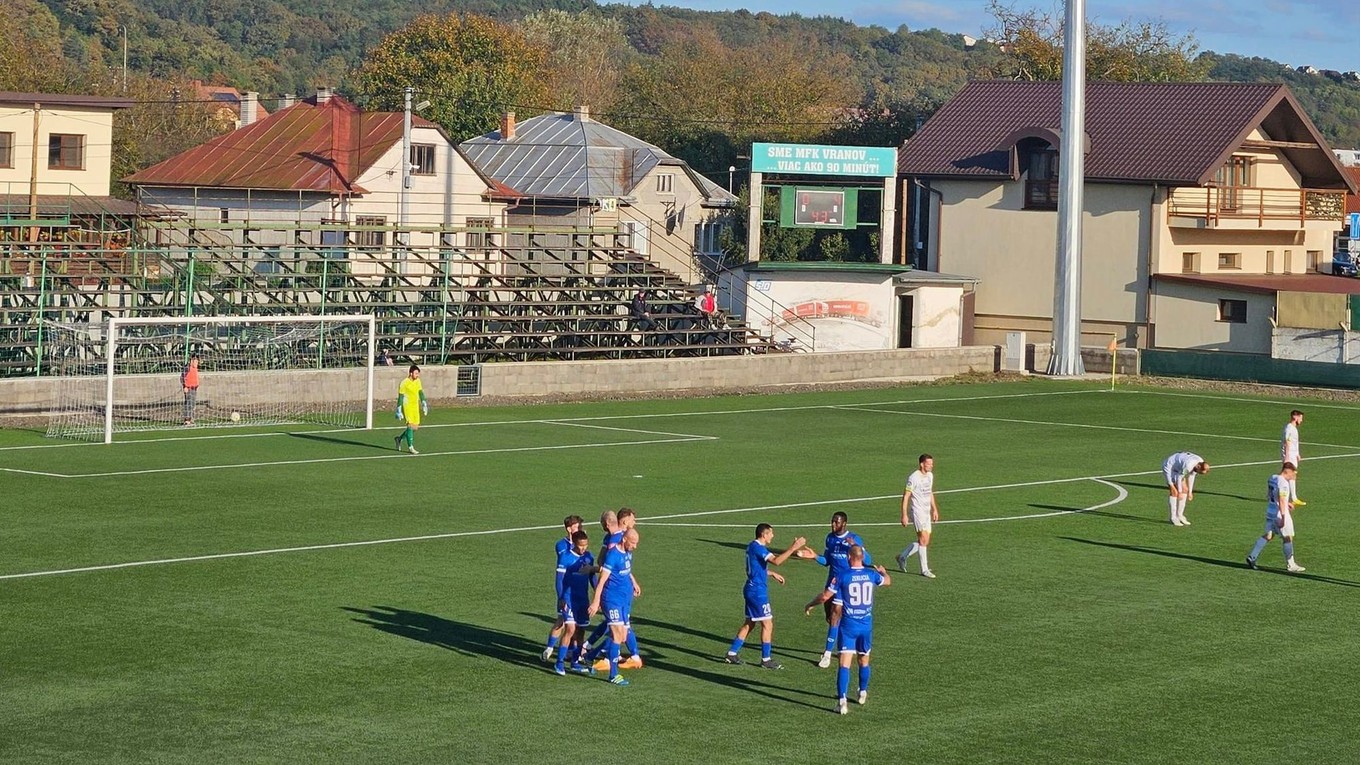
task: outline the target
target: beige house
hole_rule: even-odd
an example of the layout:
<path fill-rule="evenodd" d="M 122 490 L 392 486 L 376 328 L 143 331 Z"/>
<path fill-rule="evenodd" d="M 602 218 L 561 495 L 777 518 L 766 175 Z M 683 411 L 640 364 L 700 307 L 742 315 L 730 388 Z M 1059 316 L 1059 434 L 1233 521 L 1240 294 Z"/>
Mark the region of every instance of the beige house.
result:
<path fill-rule="evenodd" d="M 571 113 L 549 113 L 517 123 L 513 112 L 505 115 L 500 130 L 461 143 L 460 150 L 487 176 L 512 188 L 524 197 L 507 211 L 511 225 L 543 231 L 580 227 L 618 231 L 622 244 L 689 282 L 702 281 L 705 256 L 718 256 L 718 237 L 737 201 L 734 196 L 660 148 L 590 118 L 588 107 L 578 107 Z M 568 250 L 571 244 L 549 233 L 537 234 L 535 245 Z"/>
<path fill-rule="evenodd" d="M 113 120 L 114 111 L 131 107 L 133 102 L 126 99 L 82 95 L 0 92 L 0 217 L 9 220 L 52 217 L 59 208 L 63 217 L 89 210 L 111 210 L 123 213 L 128 206 L 110 198 Z M 35 202 L 38 208 L 36 216 L 31 209 Z M 37 199 L 29 196 L 36 189 Z"/>
<path fill-rule="evenodd" d="M 1086 177 L 1083 227 L 1082 342 L 1102 346 L 1114 335 L 1125 346 L 1271 352 L 1271 323 L 1277 292 L 1307 292 L 1320 265 L 1329 263 L 1333 237 L 1341 225 L 1345 194 L 1356 187 L 1292 95 L 1284 85 L 1223 83 L 1092 83 L 1087 91 Z M 970 83 L 906 144 L 898 164 L 913 208 L 902 222 L 910 246 L 904 257 L 924 267 L 977 277 L 976 332 L 979 343 L 1002 343 L 1007 331 L 1026 330 L 1034 341 L 1047 342 L 1052 330 L 1061 112 L 1061 83 L 996 81 Z"/>

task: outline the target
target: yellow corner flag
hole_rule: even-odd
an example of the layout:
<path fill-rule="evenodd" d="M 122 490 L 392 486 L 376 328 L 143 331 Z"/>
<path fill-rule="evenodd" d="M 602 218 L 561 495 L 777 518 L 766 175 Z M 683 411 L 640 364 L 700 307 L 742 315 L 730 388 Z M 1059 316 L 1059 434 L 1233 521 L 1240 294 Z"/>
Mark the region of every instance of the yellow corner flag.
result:
<path fill-rule="evenodd" d="M 1112 338 L 1107 347 L 1111 355 L 1111 391 L 1115 389 L 1117 362 L 1117 335 L 1112 335 Z"/>

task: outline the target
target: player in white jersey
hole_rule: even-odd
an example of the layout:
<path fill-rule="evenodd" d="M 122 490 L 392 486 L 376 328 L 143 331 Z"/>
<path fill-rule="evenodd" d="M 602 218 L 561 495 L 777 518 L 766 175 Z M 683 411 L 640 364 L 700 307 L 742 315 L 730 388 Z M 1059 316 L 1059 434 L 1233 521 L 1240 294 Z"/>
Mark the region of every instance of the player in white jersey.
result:
<path fill-rule="evenodd" d="M 1281 440 L 1281 463 L 1290 463 L 1295 466 L 1296 472 L 1301 460 L 1298 426 L 1303 422 L 1304 416 L 1302 411 L 1296 409 L 1290 412 L 1290 420 L 1284 427 Z M 1297 481 L 1293 480 L 1290 487 L 1290 496 L 1295 506 L 1304 506 L 1308 503 L 1301 500 L 1297 495 Z"/>
<path fill-rule="evenodd" d="M 1187 451 L 1173 453 L 1164 462 L 1162 468 L 1164 477 L 1169 490 L 1170 522 L 1177 526 L 1190 526 L 1190 522 L 1185 516 L 1186 503 L 1192 499 L 1195 475 L 1208 473 L 1210 464 L 1198 455 Z"/>
<path fill-rule="evenodd" d="M 1257 558 L 1276 533 L 1282 537 L 1287 572 L 1296 573 L 1303 573 L 1306 569 L 1295 562 L 1293 545 L 1294 529 L 1292 519 L 1292 505 L 1294 504 L 1291 489 L 1296 473 L 1296 467 L 1291 463 L 1286 462 L 1278 475 L 1273 476 L 1268 480 L 1266 521 L 1263 535 L 1259 538 L 1246 558 L 1246 565 L 1252 569 L 1257 569 Z"/>
<path fill-rule="evenodd" d="M 928 566 L 928 549 L 933 523 L 939 521 L 938 509 L 933 490 L 933 457 L 929 454 L 921 454 L 918 460 L 918 469 L 909 476 L 903 496 L 901 510 L 901 523 L 903 527 L 912 526 L 916 534 L 916 541 L 896 556 L 899 569 L 906 573 L 906 559 L 919 552 L 921 575 L 928 578 L 936 578 Z"/>

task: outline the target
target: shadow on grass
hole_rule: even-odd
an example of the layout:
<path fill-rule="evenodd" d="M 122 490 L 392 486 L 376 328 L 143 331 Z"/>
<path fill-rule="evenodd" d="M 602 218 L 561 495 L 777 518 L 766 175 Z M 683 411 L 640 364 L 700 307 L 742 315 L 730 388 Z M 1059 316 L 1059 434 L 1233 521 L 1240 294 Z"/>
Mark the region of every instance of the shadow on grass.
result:
<path fill-rule="evenodd" d="M 1030 503 L 1029 507 L 1039 510 L 1064 511 L 1085 516 L 1096 516 L 1129 521 L 1158 524 L 1159 521 L 1145 517 L 1102 510 L 1091 510 L 1053 505 Z"/>
<path fill-rule="evenodd" d="M 462 622 L 455 621 L 425 613 L 384 606 L 374 606 L 369 608 L 342 607 L 342 610 L 358 615 L 353 621 L 393 635 L 456 651 L 467 656 L 485 656 L 513 664 L 551 672 L 551 667 L 540 660 L 541 645 L 520 635 Z"/>
<path fill-rule="evenodd" d="M 1201 495 L 1210 496 L 1214 496 L 1237 499 L 1252 502 L 1258 501 L 1259 497 L 1251 497 L 1224 492 L 1218 492 L 1210 490 L 1204 490 L 1197 488 L 1193 493 L 1197 496 Z M 1162 483 L 1150 483 L 1121 480 L 1113 480 L 1110 482 L 1132 488 L 1147 488 L 1161 490 L 1164 494 L 1167 490 L 1167 486 Z"/>
<path fill-rule="evenodd" d="M 1129 551 L 1177 559 L 1193 561 L 1216 566 L 1235 569 L 1247 569 L 1245 563 L 1241 561 L 1219 559 L 1139 546 L 1069 537 L 1058 537 L 1064 540 L 1089 545 Z M 1360 582 L 1346 580 L 1307 573 L 1290 573 L 1285 570 L 1261 567 L 1259 573 L 1279 575 L 1347 587 L 1360 588 Z"/>
<path fill-rule="evenodd" d="M 346 445 L 358 446 L 386 451 L 394 451 L 392 447 L 385 446 L 380 443 L 375 443 L 371 440 L 363 440 L 346 438 L 342 438 L 308 433 L 291 432 L 286 435 L 295 438 L 312 441 Z"/>
<path fill-rule="evenodd" d="M 730 549 L 745 551 L 750 543 L 739 543 L 700 538 L 695 540 L 696 541 L 710 544 Z"/>

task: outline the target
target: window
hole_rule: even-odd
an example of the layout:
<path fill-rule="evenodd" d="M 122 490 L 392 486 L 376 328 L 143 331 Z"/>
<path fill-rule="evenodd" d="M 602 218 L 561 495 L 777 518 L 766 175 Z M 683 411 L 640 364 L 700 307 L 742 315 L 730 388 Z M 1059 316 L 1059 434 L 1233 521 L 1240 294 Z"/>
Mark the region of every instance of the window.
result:
<path fill-rule="evenodd" d="M 13 151 L 14 145 L 14 138 L 15 134 L 12 132 L 0 132 L 0 167 L 5 168 L 14 168 L 14 162 Z"/>
<path fill-rule="evenodd" d="M 1182 254 L 1182 273 L 1190 273 L 1188 274 L 1200 273 L 1200 253 L 1196 252 L 1186 252 Z"/>
<path fill-rule="evenodd" d="M 1218 310 L 1218 321 L 1228 323 L 1247 323 L 1247 304 L 1245 300 L 1220 299 Z"/>
<path fill-rule="evenodd" d="M 1241 253 L 1219 253 L 1218 258 L 1218 270 L 1241 270 Z"/>
<path fill-rule="evenodd" d="M 230 208 L 219 208 L 219 223 L 225 224 L 230 222 Z"/>
<path fill-rule="evenodd" d="M 386 246 L 386 230 L 361 230 L 355 232 L 355 243 L 359 248 L 372 251 L 381 249 Z M 356 216 L 355 224 L 360 227 L 377 227 L 386 226 L 386 216 Z"/>
<path fill-rule="evenodd" d="M 1025 175 L 1025 209 L 1053 210 L 1058 207 L 1059 170 L 1059 156 L 1057 151 L 1050 145 L 1042 141 L 1029 140 L 1021 143 L 1020 150 L 1023 163 L 1022 167 Z"/>
<path fill-rule="evenodd" d="M 490 230 L 495 222 L 493 218 L 468 218 L 466 224 L 469 229 L 466 234 L 468 250 L 489 250 L 495 246 L 493 235 Z"/>
<path fill-rule="evenodd" d="M 412 167 L 411 171 L 412 175 L 435 175 L 435 146 L 431 144 L 413 144 L 411 148 L 410 163 Z"/>
<path fill-rule="evenodd" d="M 1251 186 L 1251 158 L 1244 156 L 1234 156 L 1222 167 L 1216 172 L 1215 185 L 1219 187 L 1219 210 L 1237 210 L 1241 202 L 1241 189 Z"/>
<path fill-rule="evenodd" d="M 722 223 L 711 222 L 696 224 L 694 228 L 694 248 L 696 252 L 708 254 L 715 254 L 720 252 L 720 237 L 723 227 Z"/>
<path fill-rule="evenodd" d="M 663 194 L 674 194 L 674 173 L 663 173 L 657 175 L 657 192 Z"/>
<path fill-rule="evenodd" d="M 80 170 L 84 168 L 84 156 L 85 136 L 73 134 L 50 134 L 49 139 L 49 169 L 67 169 Z"/>

